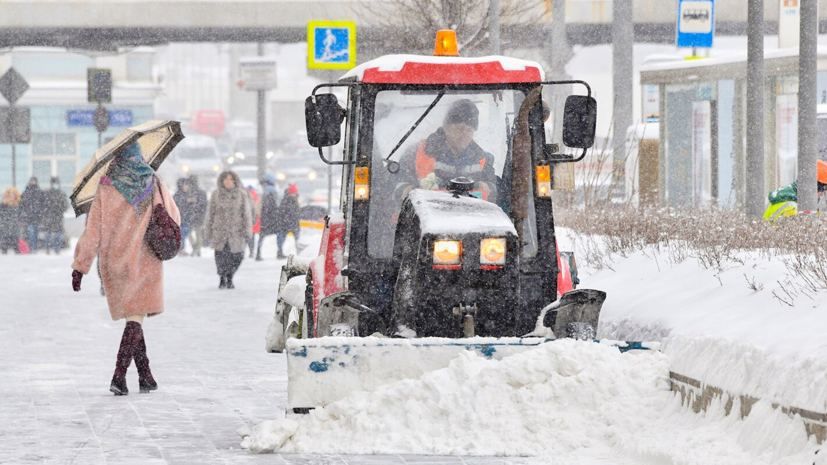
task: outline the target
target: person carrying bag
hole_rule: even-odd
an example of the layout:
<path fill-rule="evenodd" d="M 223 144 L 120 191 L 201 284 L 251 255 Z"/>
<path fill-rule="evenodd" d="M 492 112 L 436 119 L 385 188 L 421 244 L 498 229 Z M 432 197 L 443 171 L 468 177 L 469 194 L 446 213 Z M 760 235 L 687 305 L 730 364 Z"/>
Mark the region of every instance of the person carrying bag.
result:
<path fill-rule="evenodd" d="M 133 357 L 138 371 L 140 392 L 147 392 L 157 389 L 157 384 L 150 370 L 142 324 L 145 317 L 163 313 L 163 258 L 177 229 L 180 242 L 180 214 L 167 189 L 155 176 L 155 171 L 144 161 L 138 144 L 132 144 L 117 154 L 102 178 L 88 214 L 85 228 L 78 241 L 72 266 L 72 289 L 80 292 L 82 277 L 89 272 L 97 256 L 101 278 L 111 318 L 115 320 L 126 320 L 117 356 L 115 369 L 109 390 L 116 395 L 127 395 L 128 391 L 125 375 Z M 161 202 L 156 205 L 154 200 L 156 189 Z M 161 250 L 161 259 L 155 250 Z"/>

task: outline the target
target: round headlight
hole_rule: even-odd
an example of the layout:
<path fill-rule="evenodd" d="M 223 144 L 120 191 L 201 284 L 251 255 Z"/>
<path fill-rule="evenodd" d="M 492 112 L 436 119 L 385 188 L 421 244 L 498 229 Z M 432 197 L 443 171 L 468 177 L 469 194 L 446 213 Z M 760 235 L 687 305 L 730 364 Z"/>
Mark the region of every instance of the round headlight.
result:
<path fill-rule="evenodd" d="M 504 265 L 506 256 L 506 238 L 485 238 L 481 240 L 480 251 L 480 264 L 485 265 Z"/>
<path fill-rule="evenodd" d="M 433 264 L 438 265 L 455 265 L 460 263 L 462 248 L 461 242 L 456 240 L 436 240 L 434 243 Z"/>

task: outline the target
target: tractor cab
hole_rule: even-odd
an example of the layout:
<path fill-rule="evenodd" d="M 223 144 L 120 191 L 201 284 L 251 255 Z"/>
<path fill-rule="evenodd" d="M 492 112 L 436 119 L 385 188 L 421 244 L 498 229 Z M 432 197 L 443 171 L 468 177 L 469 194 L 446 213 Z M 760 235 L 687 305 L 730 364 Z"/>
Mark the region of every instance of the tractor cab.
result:
<path fill-rule="evenodd" d="M 282 287 L 305 285 L 305 293 L 289 289 L 285 294 L 305 296 L 304 302 L 281 300 L 280 330 L 287 337 L 357 336 L 416 337 L 519 337 L 532 332 L 544 321 L 559 331 L 554 318 L 540 318 L 550 307 L 571 309 L 561 321 L 586 324 L 595 330 L 603 292 L 574 290 L 567 299 L 558 301 L 558 295 L 572 290 L 575 279 L 556 248 L 552 199 L 554 165 L 579 161 L 594 141 L 596 103 L 584 81 L 545 82 L 541 66 L 534 62 L 499 56 L 459 58 L 454 31 L 439 31 L 434 56 L 390 55 L 366 62 L 348 72 L 338 82 L 319 85 L 307 99 L 305 113 L 309 144 L 317 148 L 322 161 L 343 168 L 341 216 L 327 218 L 319 255 L 306 267 L 291 261 L 283 272 Z M 341 145 L 342 159 L 331 159 L 322 148 Z M 284 337 L 275 348 L 284 349 Z"/>

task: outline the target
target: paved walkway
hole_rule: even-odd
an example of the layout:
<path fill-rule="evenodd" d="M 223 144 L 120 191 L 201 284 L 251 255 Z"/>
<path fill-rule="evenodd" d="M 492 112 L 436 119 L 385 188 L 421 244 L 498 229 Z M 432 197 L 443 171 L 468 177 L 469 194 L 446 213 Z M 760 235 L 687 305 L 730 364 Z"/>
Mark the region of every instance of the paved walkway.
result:
<path fill-rule="evenodd" d="M 264 353 L 264 333 L 273 311 L 279 266 L 272 258 L 261 263 L 245 259 L 236 279 L 237 290 L 218 291 L 212 258 L 176 258 L 165 269 L 167 312 L 144 325 L 152 368 L 161 388 L 150 394 L 138 394 L 134 363 L 127 377 L 131 395 L 117 398 L 107 391 L 124 322 L 111 322 L 94 272 L 84 279 L 82 292 L 72 293 L 70 283 L 70 254 L 58 256 L 0 256 L 0 282 L 3 290 L 0 299 L 0 427 L 0 464 L 136 464 L 147 465 L 176 464 L 471 464 L 482 465 L 532 463 L 532 459 L 413 456 L 358 456 L 254 455 L 240 448 L 238 430 L 282 415 L 286 401 L 286 370 L 283 355 Z"/>

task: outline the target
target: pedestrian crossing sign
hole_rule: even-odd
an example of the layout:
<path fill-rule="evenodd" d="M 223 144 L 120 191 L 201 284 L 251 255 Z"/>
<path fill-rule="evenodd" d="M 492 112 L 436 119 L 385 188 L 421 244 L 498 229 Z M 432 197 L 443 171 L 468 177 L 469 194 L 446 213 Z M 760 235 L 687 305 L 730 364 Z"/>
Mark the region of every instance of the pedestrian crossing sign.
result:
<path fill-rule="evenodd" d="M 308 69 L 346 70 L 353 68 L 356 64 L 356 23 L 351 21 L 309 21 L 307 28 L 308 58 Z"/>

